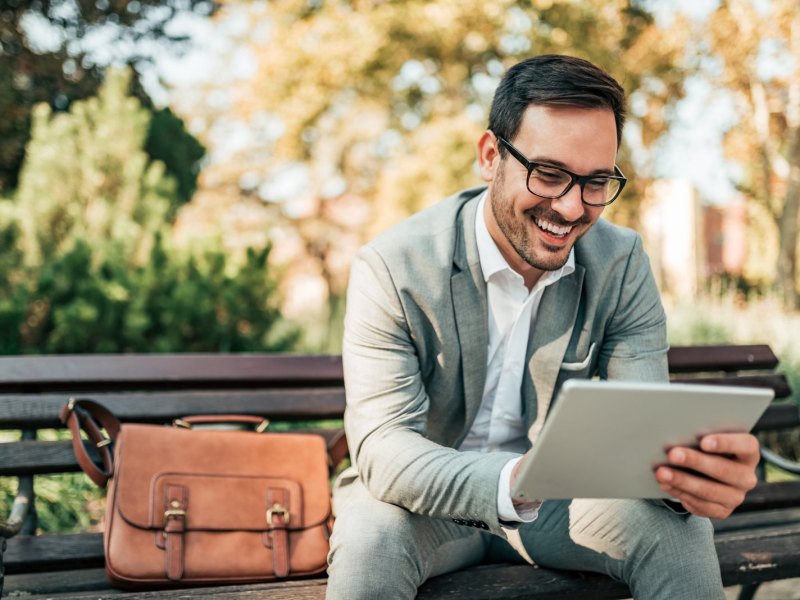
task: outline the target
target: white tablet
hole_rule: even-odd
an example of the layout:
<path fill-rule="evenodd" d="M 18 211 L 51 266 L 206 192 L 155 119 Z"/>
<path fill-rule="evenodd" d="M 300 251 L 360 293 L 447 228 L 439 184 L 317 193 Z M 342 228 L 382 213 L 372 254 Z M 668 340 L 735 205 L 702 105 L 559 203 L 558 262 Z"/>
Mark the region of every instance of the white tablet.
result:
<path fill-rule="evenodd" d="M 647 383 L 578 380 L 565 381 L 535 444 L 525 457 L 512 489 L 512 497 L 519 499 L 610 498 L 667 498 L 655 479 L 654 468 L 666 462 L 666 451 L 676 445 L 697 447 L 699 438 L 710 432 L 749 432 L 774 397 L 772 389 L 692 384 Z"/>

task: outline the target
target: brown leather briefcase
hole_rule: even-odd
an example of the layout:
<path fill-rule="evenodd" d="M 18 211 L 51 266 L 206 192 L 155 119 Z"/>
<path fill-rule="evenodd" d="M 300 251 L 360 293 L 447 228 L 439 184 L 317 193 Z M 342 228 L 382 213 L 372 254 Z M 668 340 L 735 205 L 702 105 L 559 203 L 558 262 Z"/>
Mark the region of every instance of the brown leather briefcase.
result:
<path fill-rule="evenodd" d="M 328 478 L 328 462 L 324 438 L 316 435 L 194 428 L 207 421 L 249 423 L 263 421 L 259 417 L 239 416 L 194 417 L 176 421 L 179 427 L 120 423 L 103 406 L 88 400 L 72 400 L 62 411 L 62 419 L 72 430 L 74 449 L 79 462 L 93 481 L 101 486 L 110 480 L 106 508 L 104 542 L 107 575 L 114 586 L 138 588 L 258 582 L 319 573 L 325 569 L 331 511 Z M 79 437 L 82 427 L 91 442 L 99 447 L 103 468 L 91 461 Z M 100 432 L 100 425 L 108 431 L 108 439 Z"/>

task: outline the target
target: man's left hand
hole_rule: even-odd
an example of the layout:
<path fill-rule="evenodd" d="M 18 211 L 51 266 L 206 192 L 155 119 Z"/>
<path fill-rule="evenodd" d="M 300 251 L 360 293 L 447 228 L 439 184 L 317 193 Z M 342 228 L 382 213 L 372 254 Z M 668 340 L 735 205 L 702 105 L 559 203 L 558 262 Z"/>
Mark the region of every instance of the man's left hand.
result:
<path fill-rule="evenodd" d="M 759 460 L 759 443 L 753 435 L 740 433 L 709 434 L 700 440 L 700 450 L 683 447 L 672 447 L 667 454 L 668 464 L 657 467 L 655 474 L 660 486 L 664 491 L 680 501 L 687 510 L 695 515 L 713 518 L 726 518 L 744 499 L 746 492 L 756 486 L 755 468 Z M 690 469 L 700 475 L 683 470 Z"/>

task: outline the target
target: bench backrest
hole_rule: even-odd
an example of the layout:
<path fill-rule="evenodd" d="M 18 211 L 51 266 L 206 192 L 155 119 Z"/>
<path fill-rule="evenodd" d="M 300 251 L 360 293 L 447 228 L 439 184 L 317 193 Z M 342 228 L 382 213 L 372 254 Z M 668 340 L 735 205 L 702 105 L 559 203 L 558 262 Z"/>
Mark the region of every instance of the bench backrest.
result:
<path fill-rule="evenodd" d="M 220 355 L 216 354 L 184 354 L 180 355 L 101 355 L 0 357 L 0 429 L 33 430 L 45 428 L 62 428 L 57 412 L 72 397 L 88 397 L 104 404 L 123 421 L 167 423 L 174 418 L 197 414 L 236 413 L 260 415 L 279 422 L 303 422 L 306 427 L 317 428 L 313 422 L 325 419 L 341 419 L 345 405 L 341 357 L 261 354 Z M 753 385 L 775 389 L 777 398 L 787 397 L 792 393 L 784 375 L 774 371 L 779 361 L 766 344 L 750 346 L 717 346 L 672 348 L 669 353 L 670 370 L 676 381 L 700 381 L 712 384 Z M 45 442 L 27 439 L 0 444 L 0 476 L 79 471 L 69 441 Z M 774 406 L 758 425 L 762 429 L 797 425 L 797 407 L 791 403 L 784 406 Z M 326 422 L 320 432 L 330 437 L 341 424 Z"/>

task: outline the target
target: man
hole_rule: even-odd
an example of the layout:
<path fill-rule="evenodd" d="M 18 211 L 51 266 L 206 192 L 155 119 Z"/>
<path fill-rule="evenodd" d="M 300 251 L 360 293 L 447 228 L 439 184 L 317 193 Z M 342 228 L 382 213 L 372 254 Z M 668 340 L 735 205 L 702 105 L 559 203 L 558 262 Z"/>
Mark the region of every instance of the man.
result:
<path fill-rule="evenodd" d="M 683 506 L 652 500 L 576 500 L 513 504 L 508 490 L 521 456 L 532 444 L 563 381 L 572 377 L 667 381 L 665 315 L 638 235 L 599 219 L 604 208 L 618 197 L 626 181 L 615 162 L 624 120 L 624 92 L 615 80 L 589 62 L 567 56 L 540 56 L 510 68 L 495 94 L 488 129 L 478 141 L 479 172 L 489 187 L 464 191 L 414 216 L 362 248 L 352 266 L 343 350 L 347 399 L 345 424 L 354 465 L 339 480 L 333 497 L 337 518 L 331 541 L 328 598 L 411 598 L 427 578 L 486 560 L 523 560 L 523 554 L 544 567 L 598 571 L 627 582 L 636 598 L 723 598 L 709 517 L 726 517 L 754 484 L 759 445 L 747 434 L 709 435 L 701 441 L 701 450 L 675 447 L 654 474 L 663 489 Z M 708 477 L 692 475 L 671 465 L 692 468 Z"/>

